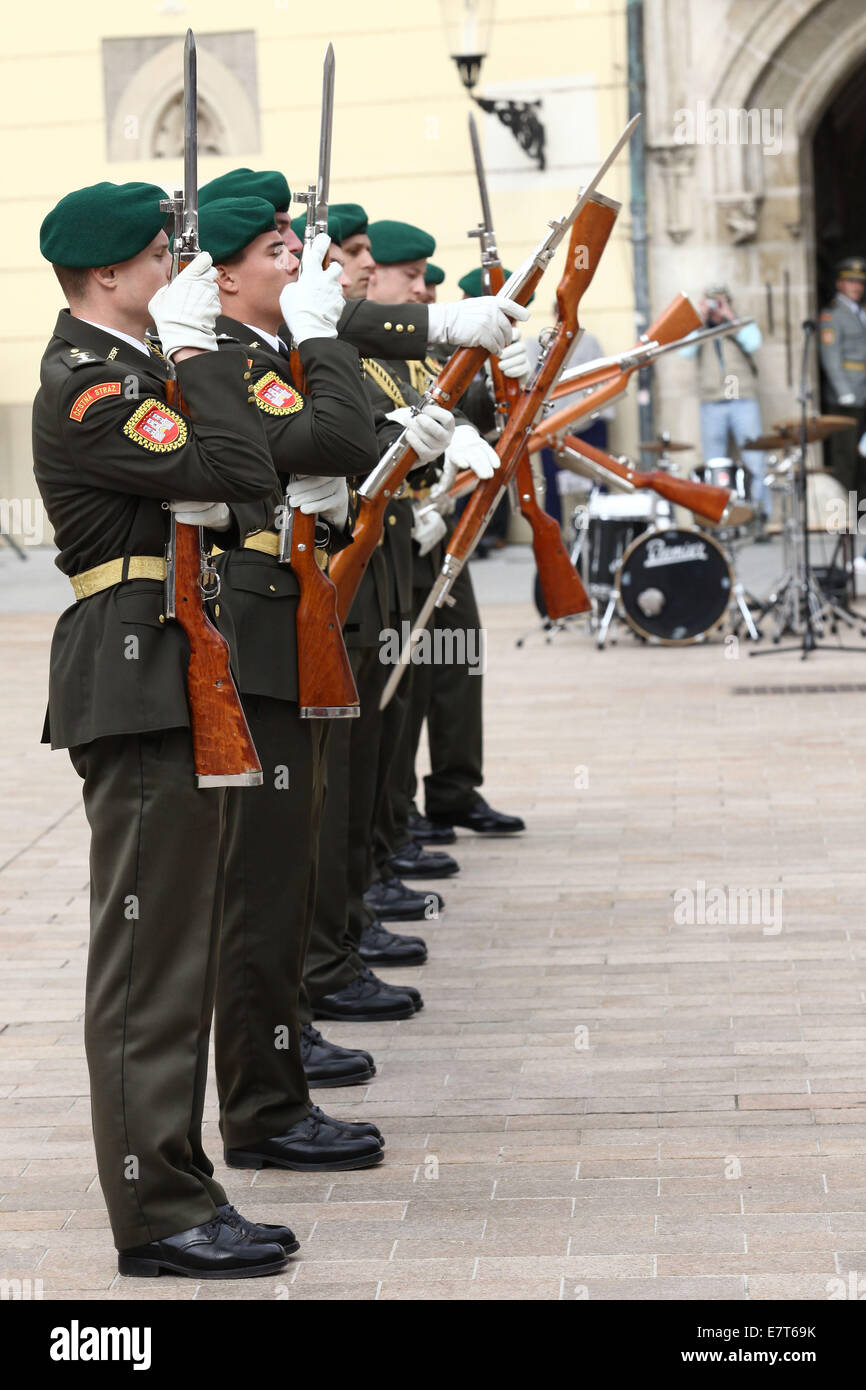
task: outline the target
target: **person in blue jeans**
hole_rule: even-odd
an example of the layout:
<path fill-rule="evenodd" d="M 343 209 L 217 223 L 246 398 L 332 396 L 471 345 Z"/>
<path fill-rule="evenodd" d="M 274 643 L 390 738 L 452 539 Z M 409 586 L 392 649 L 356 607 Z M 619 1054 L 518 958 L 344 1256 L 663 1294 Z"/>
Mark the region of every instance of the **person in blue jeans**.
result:
<path fill-rule="evenodd" d="M 751 499 L 756 509 L 756 519 L 761 530 L 768 517 L 770 506 L 764 482 L 765 465 L 763 452 L 743 448 L 746 442 L 762 433 L 761 411 L 757 397 L 758 369 L 755 357 L 762 344 L 762 335 L 757 323 L 749 323 L 735 334 L 701 343 L 687 344 L 679 350 L 681 356 L 695 359 L 700 399 L 701 448 L 705 460 L 732 457 L 728 441 L 735 440 L 741 458 L 751 477 Z M 730 291 L 725 286 L 715 285 L 708 288 L 696 306 L 705 326 L 714 326 L 736 318 Z"/>

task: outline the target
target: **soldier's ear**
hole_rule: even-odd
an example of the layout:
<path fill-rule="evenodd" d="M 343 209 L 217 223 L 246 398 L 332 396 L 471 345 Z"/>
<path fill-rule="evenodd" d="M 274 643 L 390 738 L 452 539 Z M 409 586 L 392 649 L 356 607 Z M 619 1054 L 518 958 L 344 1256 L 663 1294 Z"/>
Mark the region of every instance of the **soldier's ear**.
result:
<path fill-rule="evenodd" d="M 91 273 L 102 287 L 108 289 L 112 290 L 116 289 L 119 282 L 115 266 L 105 266 L 91 269 Z"/>
<path fill-rule="evenodd" d="M 217 283 L 220 294 L 234 294 L 238 292 L 239 286 L 230 266 L 216 264 L 217 276 Z"/>

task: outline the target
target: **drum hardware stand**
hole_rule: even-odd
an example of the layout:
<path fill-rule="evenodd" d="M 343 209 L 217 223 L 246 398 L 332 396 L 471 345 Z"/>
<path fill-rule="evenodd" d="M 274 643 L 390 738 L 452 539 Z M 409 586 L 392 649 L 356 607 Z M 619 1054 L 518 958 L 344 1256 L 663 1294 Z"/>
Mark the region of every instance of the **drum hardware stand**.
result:
<path fill-rule="evenodd" d="M 812 394 L 808 384 L 809 349 L 816 330 L 815 320 L 805 320 L 803 326 L 800 389 L 797 399 L 800 406 L 799 466 L 796 477 L 796 503 L 792 520 L 793 566 L 777 594 L 771 596 L 764 614 L 780 605 L 782 620 L 773 639 L 777 644 L 787 625 L 795 632 L 801 616 L 803 620 L 802 639 L 800 644 L 748 652 L 750 657 L 770 656 L 800 649 L 802 661 L 824 644 L 816 640 L 816 633 L 823 635 L 824 624 L 829 618 L 832 632 L 840 619 L 849 627 L 856 627 L 858 620 L 822 592 L 813 575 L 809 553 L 807 448 L 807 420 Z M 866 654 L 866 647 L 851 647 L 834 643 L 834 649 Z"/>

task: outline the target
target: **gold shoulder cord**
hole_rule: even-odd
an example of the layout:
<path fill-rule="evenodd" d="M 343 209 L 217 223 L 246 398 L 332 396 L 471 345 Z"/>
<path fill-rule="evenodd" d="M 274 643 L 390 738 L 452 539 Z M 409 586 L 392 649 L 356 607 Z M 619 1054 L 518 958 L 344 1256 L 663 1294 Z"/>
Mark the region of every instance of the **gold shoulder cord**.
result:
<path fill-rule="evenodd" d="M 406 401 L 397 383 L 378 360 L 368 358 L 362 358 L 362 371 L 371 378 L 398 408 L 406 406 Z"/>
<path fill-rule="evenodd" d="M 411 384 L 413 388 L 419 395 L 423 395 L 429 385 L 432 378 L 438 374 L 438 369 L 431 373 L 429 368 L 430 358 L 424 362 L 413 360 L 407 362 Z"/>

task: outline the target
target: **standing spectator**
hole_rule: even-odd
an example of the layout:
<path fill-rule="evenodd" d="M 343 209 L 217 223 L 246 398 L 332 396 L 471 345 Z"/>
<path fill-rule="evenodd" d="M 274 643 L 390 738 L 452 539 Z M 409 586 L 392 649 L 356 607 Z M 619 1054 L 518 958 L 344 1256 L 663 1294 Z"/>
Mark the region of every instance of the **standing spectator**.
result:
<path fill-rule="evenodd" d="M 866 399 L 866 312 L 861 305 L 866 285 L 866 259 L 851 256 L 837 265 L 836 295 L 830 305 L 820 316 L 820 361 L 825 380 L 825 405 L 828 412 L 848 416 L 857 422 L 857 428 L 842 430 L 828 438 L 825 459 L 828 467 L 846 491 L 856 491 L 858 502 L 866 495 L 866 462 L 858 451 L 858 441 L 862 432 Z"/>

